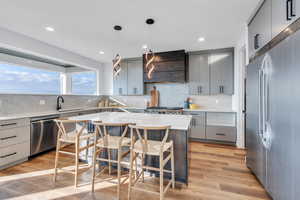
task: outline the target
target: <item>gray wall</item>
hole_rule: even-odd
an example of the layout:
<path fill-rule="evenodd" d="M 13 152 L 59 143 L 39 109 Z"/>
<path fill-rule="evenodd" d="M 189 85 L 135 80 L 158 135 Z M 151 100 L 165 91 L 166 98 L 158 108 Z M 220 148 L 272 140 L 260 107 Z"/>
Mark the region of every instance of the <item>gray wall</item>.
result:
<path fill-rule="evenodd" d="M 7 94 L 0 94 L 0 116 L 4 116 L 14 114 L 24 114 L 28 113 L 47 112 L 56 111 L 56 95 L 41 95 Z M 97 107 L 98 103 L 102 96 L 90 96 L 68 95 L 64 95 L 65 102 L 63 105 L 63 109 L 79 108 L 84 107 Z M 43 104 L 43 100 L 44 102 L 46 104 Z"/>

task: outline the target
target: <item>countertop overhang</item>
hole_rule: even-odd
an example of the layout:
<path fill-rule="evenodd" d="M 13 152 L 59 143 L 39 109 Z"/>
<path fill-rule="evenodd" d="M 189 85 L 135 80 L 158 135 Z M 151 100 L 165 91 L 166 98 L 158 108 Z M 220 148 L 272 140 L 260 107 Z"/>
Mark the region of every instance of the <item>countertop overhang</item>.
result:
<path fill-rule="evenodd" d="M 140 113 L 136 113 L 116 112 L 103 112 L 101 113 L 91 114 L 73 117 L 68 118 L 74 120 L 82 120 L 101 121 L 107 123 L 113 122 L 114 123 L 135 123 L 136 125 L 155 126 L 163 126 L 170 125 L 172 130 L 181 130 L 186 131 L 189 129 L 192 117 L 191 115 L 172 115 L 166 114 L 162 115 L 160 114 Z"/>

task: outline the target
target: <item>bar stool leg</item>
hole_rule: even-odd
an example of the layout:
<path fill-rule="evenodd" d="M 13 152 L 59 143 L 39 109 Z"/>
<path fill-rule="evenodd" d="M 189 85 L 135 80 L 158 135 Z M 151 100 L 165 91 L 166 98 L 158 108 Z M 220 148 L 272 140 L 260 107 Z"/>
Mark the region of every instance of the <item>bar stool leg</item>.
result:
<path fill-rule="evenodd" d="M 175 186 L 175 172 L 174 168 L 175 170 L 174 161 L 174 147 L 172 143 L 171 150 L 171 163 L 172 177 L 172 187 L 174 190 Z"/>
<path fill-rule="evenodd" d="M 163 185 L 163 155 L 164 154 L 160 153 L 160 163 L 159 161 L 160 165 L 160 200 L 163 200 L 164 196 Z"/>
<path fill-rule="evenodd" d="M 60 142 L 59 138 L 57 138 L 57 142 L 56 153 L 55 159 L 54 174 L 53 181 L 56 182 L 57 172 L 58 162 L 59 156 L 60 146 Z"/>
<path fill-rule="evenodd" d="M 95 170 L 96 172 L 96 164 L 97 150 L 95 146 L 93 156 L 93 165 L 92 180 L 92 192 L 94 192 L 95 177 L 95 172 L 96 174 Z"/>
<path fill-rule="evenodd" d="M 120 164 L 121 160 L 121 148 L 119 148 L 117 153 L 118 155 L 118 172 L 116 173 L 118 173 L 117 177 L 118 175 L 118 179 L 117 194 L 117 199 L 119 200 L 120 198 L 120 189 L 121 179 L 120 181 L 121 177 L 121 162 Z"/>
<path fill-rule="evenodd" d="M 108 158 L 109 162 L 108 163 L 109 171 L 109 175 L 111 175 L 111 161 L 110 163 L 111 159 L 111 153 L 110 149 L 107 148 Z"/>
<path fill-rule="evenodd" d="M 143 153 L 142 155 L 142 159 L 141 163 L 142 169 L 142 182 L 144 182 L 144 159 L 145 157 Z"/>
<path fill-rule="evenodd" d="M 132 184 L 133 168 L 133 151 L 131 148 L 130 153 L 130 169 L 129 178 L 128 193 L 128 200 L 132 199 L 131 198 L 131 188 Z"/>
<path fill-rule="evenodd" d="M 77 187 L 78 183 L 78 174 L 79 158 L 79 139 L 77 136 L 75 144 L 75 188 Z"/>

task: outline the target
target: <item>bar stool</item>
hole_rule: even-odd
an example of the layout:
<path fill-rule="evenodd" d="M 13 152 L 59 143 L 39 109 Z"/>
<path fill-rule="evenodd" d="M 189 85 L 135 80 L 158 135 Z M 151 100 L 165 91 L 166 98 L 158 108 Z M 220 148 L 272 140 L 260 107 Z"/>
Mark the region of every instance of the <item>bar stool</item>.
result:
<path fill-rule="evenodd" d="M 156 171 L 158 171 L 160 175 L 160 190 L 159 194 L 160 196 L 160 200 L 164 200 L 164 195 L 172 184 L 172 188 L 175 188 L 174 160 L 174 155 L 173 140 L 166 141 L 168 140 L 170 126 L 163 126 L 151 127 L 143 126 L 129 125 L 131 132 L 131 141 L 130 164 L 129 186 L 128 191 L 128 199 L 132 198 L 131 197 L 131 193 L 132 189 L 148 192 L 154 193 L 154 192 L 140 188 L 134 186 L 142 175 L 142 180 L 144 183 L 144 170 L 146 169 Z M 159 168 L 151 167 L 145 165 L 145 155 L 155 156 L 159 156 Z M 148 139 L 148 131 L 164 131 L 165 133 L 164 137 L 163 137 L 162 141 L 156 141 Z M 139 156 L 139 153 L 142 160 L 141 165 L 141 171 L 136 177 L 133 181 L 133 164 Z M 163 181 L 164 173 L 170 173 L 172 178 L 164 189 Z M 171 170 L 166 170 L 165 166 L 170 159 L 171 161 Z M 164 152 L 169 152 L 168 157 L 164 158 Z M 134 129 L 138 138 L 138 139 L 135 138 Z M 143 130 L 143 134 L 141 134 L 140 130 Z"/>
<path fill-rule="evenodd" d="M 85 140 L 88 140 L 93 138 L 93 134 L 89 134 L 86 128 L 89 121 L 83 120 L 74 120 L 62 119 L 53 120 L 57 123 L 58 128 L 57 144 L 56 149 L 55 163 L 54 170 L 54 182 L 56 182 L 56 179 L 58 170 L 65 171 L 63 172 L 71 173 L 75 175 L 75 179 L 74 184 L 75 188 L 76 188 L 78 184 L 79 164 L 79 156 L 80 152 L 84 151 L 93 146 L 93 144 L 86 145 L 80 147 L 80 143 Z M 62 168 L 58 168 L 59 160 L 59 153 L 75 156 L 75 172 L 71 170 L 67 170 Z M 62 147 L 66 146 L 64 144 L 68 145 L 71 144 L 75 144 L 75 153 L 61 150 L 61 146 Z M 75 125 L 73 129 L 69 131 L 68 131 L 68 125 Z M 86 170 L 90 169 L 90 167 L 89 166 Z M 79 127 L 79 129 L 76 128 Z"/>
<path fill-rule="evenodd" d="M 131 141 L 129 137 L 125 137 L 128 130 L 128 123 L 94 123 L 96 130 L 94 134 L 94 145 L 93 164 L 92 187 L 92 191 L 94 192 L 95 177 L 103 172 L 104 168 L 96 175 L 96 163 L 99 167 L 101 163 L 96 161 L 108 162 L 109 175 L 111 175 L 111 168 L 112 168 L 111 164 L 113 163 L 117 164 L 117 177 L 118 181 L 117 194 L 117 198 L 120 199 L 120 188 L 121 184 L 124 184 L 128 177 L 121 182 L 121 165 L 128 165 L 129 163 L 121 160 L 125 157 L 130 153 L 129 146 L 130 148 L 130 141 Z M 110 134 L 106 127 L 123 127 L 124 129 L 121 136 L 114 136 Z M 117 160 L 113 160 L 111 157 L 111 150 L 117 150 Z M 101 153 L 107 151 L 108 158 L 102 157 Z M 123 152 L 122 147 L 128 146 L 128 150 Z"/>

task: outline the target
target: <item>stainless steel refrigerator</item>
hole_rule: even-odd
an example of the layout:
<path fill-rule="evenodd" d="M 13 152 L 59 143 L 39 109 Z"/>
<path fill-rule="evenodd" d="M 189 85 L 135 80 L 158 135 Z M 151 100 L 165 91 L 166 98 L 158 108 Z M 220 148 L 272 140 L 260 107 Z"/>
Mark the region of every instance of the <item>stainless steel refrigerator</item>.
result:
<path fill-rule="evenodd" d="M 253 172 L 274 200 L 295 200 L 300 198 L 300 31 L 298 31 L 282 41 L 263 55 L 257 58 L 247 66 L 246 99 L 246 146 L 248 150 L 247 155 L 247 165 Z"/>

